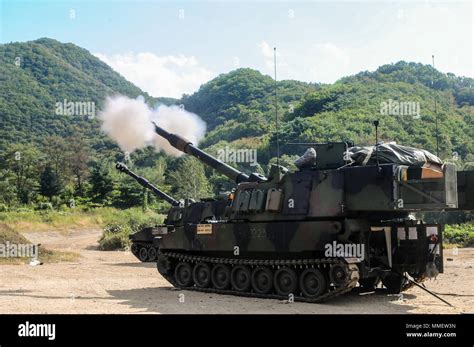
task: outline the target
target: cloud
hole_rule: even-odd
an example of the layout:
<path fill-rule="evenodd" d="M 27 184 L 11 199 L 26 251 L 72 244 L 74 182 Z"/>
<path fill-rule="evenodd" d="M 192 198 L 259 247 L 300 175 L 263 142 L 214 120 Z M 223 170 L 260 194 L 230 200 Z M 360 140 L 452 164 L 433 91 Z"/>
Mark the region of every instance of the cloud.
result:
<path fill-rule="evenodd" d="M 436 4 L 426 3 L 417 5 L 407 5 L 398 9 L 397 13 L 386 13 L 387 16 L 396 17 L 398 21 L 397 25 L 389 26 L 389 30 L 383 38 L 371 44 L 373 49 L 377 48 L 374 53 L 375 57 L 388 59 L 392 56 L 392 61 L 403 60 L 420 62 L 431 65 L 431 57 L 434 53 L 436 60 L 436 68 L 444 72 L 451 72 L 458 75 L 474 77 L 473 64 L 474 59 L 473 55 L 472 4 L 462 3 L 446 4 L 442 3 Z"/>
<path fill-rule="evenodd" d="M 273 59 L 273 50 L 270 46 L 266 41 L 261 41 L 258 45 L 264 58 L 267 59 Z"/>
<path fill-rule="evenodd" d="M 264 65 L 266 70 L 271 71 L 273 71 L 272 70 L 274 66 L 274 51 L 272 47 L 265 41 L 261 41 L 258 45 L 259 48 L 262 55 L 264 59 Z M 279 55 L 278 53 L 277 56 Z"/>
<path fill-rule="evenodd" d="M 307 64 L 309 75 L 310 78 L 316 81 L 326 83 L 333 83 L 339 78 L 349 73 L 350 73 L 350 62 L 351 62 L 349 53 L 344 49 L 332 43 L 316 44 L 311 51 L 310 60 Z"/>
<path fill-rule="evenodd" d="M 155 97 L 174 97 L 179 98 L 184 93 L 188 94 L 192 93 L 198 89 L 200 85 L 208 81 L 216 75 L 213 72 L 200 65 L 195 56 L 176 55 L 158 56 L 152 53 L 146 52 L 132 53 L 112 55 L 108 55 L 100 53 L 93 54 L 110 66 L 128 80 Z"/>
<path fill-rule="evenodd" d="M 376 12 L 360 18 L 364 25 L 353 30 L 346 38 L 327 37 L 323 40 L 295 46 L 287 45 L 278 50 L 282 56 L 278 59 L 279 79 L 295 79 L 308 82 L 332 83 L 345 76 L 356 74 L 361 71 L 374 70 L 383 65 L 397 62 L 401 60 L 426 64 L 432 64 L 431 56 L 435 55 L 437 69 L 443 72 L 451 72 L 460 76 L 474 77 L 474 69 L 472 19 L 472 5 L 461 3 L 447 5 L 442 3 L 410 4 L 401 3 L 396 5 L 390 4 L 378 7 Z M 263 57 L 263 64 L 255 64 L 263 72 L 270 73 L 273 66 L 273 48 L 265 41 L 261 41 L 258 45 L 260 55 Z M 282 68 L 282 60 L 286 66 Z"/>
<path fill-rule="evenodd" d="M 265 40 L 263 40 L 257 45 L 264 60 L 265 72 L 273 74 L 274 68 L 274 48 L 269 45 Z M 277 62 L 278 68 L 284 68 L 288 65 L 286 61 L 285 55 L 282 55 L 279 49 L 277 48 L 276 56 L 277 58 Z"/>
<path fill-rule="evenodd" d="M 332 83 L 349 71 L 350 60 L 348 52 L 332 43 L 316 44 L 305 48 L 304 52 L 300 50 L 282 50 L 277 49 L 277 62 L 279 74 L 279 79 L 296 79 L 309 82 L 314 81 L 326 83 Z M 263 67 L 262 72 L 273 74 L 274 64 L 273 48 L 264 40 L 257 45 L 263 58 Z"/>

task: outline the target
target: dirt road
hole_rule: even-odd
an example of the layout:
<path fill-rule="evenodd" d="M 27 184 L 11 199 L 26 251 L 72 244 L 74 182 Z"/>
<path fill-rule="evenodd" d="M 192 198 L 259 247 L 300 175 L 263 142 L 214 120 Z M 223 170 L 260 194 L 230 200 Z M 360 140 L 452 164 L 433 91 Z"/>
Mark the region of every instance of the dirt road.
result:
<path fill-rule="evenodd" d="M 380 293 L 359 294 L 355 292 L 322 304 L 288 303 L 276 300 L 266 300 L 175 290 L 158 274 L 154 264 L 141 264 L 128 252 L 102 252 L 97 249 L 97 242 L 101 231 L 94 230 L 73 231 L 67 235 L 51 232 L 29 233 L 24 235 L 33 242 L 43 244 L 46 248 L 79 252 L 81 256 L 76 263 L 68 262 L 49 264 L 39 266 L 21 265 L 0 265 L 0 313 L 202 313 L 316 313 L 320 314 L 397 313 L 447 313 L 474 312 L 474 249 L 460 249 L 456 256 L 452 250 L 447 250 L 445 254 L 445 274 L 440 275 L 437 280 L 426 282 L 426 287 L 440 294 L 456 307 L 450 308 L 417 287 L 409 290 L 401 298 Z"/>

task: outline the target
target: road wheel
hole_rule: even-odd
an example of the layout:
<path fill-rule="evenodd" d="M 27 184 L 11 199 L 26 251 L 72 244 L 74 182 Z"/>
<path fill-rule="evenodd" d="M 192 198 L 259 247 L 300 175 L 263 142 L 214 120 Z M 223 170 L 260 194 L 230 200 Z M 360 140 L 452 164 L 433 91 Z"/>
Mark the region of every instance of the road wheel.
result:
<path fill-rule="evenodd" d="M 211 274 L 211 280 L 213 285 L 215 289 L 223 290 L 228 288 L 230 283 L 230 270 L 228 266 L 223 264 L 218 264 L 213 267 Z"/>
<path fill-rule="evenodd" d="M 273 284 L 273 272 L 267 267 L 258 267 L 253 270 L 251 278 L 251 284 L 254 292 L 261 294 L 266 294 L 272 291 Z"/>
<path fill-rule="evenodd" d="M 245 292 L 249 291 L 251 284 L 251 274 L 250 269 L 246 266 L 240 265 L 234 266 L 231 272 L 231 283 L 234 290 L 241 292 Z"/>
<path fill-rule="evenodd" d="M 287 296 L 290 294 L 295 294 L 297 288 L 298 282 L 296 273 L 293 269 L 286 267 L 282 267 L 275 272 L 274 279 L 274 285 L 276 293 L 283 296 Z"/>
<path fill-rule="evenodd" d="M 194 282 L 198 288 L 199 287 L 204 288 L 209 287 L 211 280 L 211 271 L 210 266 L 206 263 L 201 262 L 197 264 L 196 264 L 193 271 L 193 278 Z"/>
<path fill-rule="evenodd" d="M 157 254 L 156 248 L 152 247 L 151 246 L 148 250 L 148 261 L 152 262 L 155 261 Z"/>
<path fill-rule="evenodd" d="M 318 269 L 309 268 L 302 272 L 300 276 L 299 283 L 301 291 L 305 297 L 310 298 L 316 298 L 323 294 L 327 292 L 328 288 L 328 282 L 325 275 Z"/>
<path fill-rule="evenodd" d="M 174 276 L 176 284 L 180 287 L 187 287 L 191 286 L 193 281 L 193 277 L 192 275 L 193 273 L 192 268 L 190 264 L 185 262 L 179 262 L 175 269 Z"/>
<path fill-rule="evenodd" d="M 139 260 L 142 262 L 147 262 L 148 258 L 148 251 L 146 247 L 141 247 L 139 251 Z"/>
<path fill-rule="evenodd" d="M 335 264 L 337 265 L 332 265 L 329 271 L 329 277 L 332 284 L 336 287 L 341 287 L 345 285 L 347 283 L 349 274 L 348 271 L 347 267 L 343 265 Z"/>

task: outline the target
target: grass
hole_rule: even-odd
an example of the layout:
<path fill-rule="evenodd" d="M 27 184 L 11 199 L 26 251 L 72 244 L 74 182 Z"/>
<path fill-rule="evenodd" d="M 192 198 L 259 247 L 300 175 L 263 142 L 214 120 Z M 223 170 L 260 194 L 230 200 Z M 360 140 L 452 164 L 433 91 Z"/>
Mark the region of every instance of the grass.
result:
<path fill-rule="evenodd" d="M 445 244 L 453 244 L 459 247 L 474 247 L 474 222 L 472 221 L 467 223 L 454 225 L 446 225 L 444 233 L 444 238 Z"/>
<path fill-rule="evenodd" d="M 120 219 L 115 219 L 105 225 L 103 234 L 99 242 L 99 249 L 104 251 L 113 250 L 125 250 L 129 248 L 130 244 L 129 235 L 138 231 L 145 227 L 152 226 L 163 222 L 164 216 L 150 211 L 148 212 L 144 212 L 139 209 L 130 209 L 125 213 L 121 214 Z"/>
<path fill-rule="evenodd" d="M 104 207 L 95 209 L 88 211 L 84 211 L 77 209 L 72 209 L 68 211 L 30 211 L 8 212 L 0 212 L 0 222 L 20 232 L 45 231 L 62 231 L 67 232 L 71 230 L 77 230 L 97 228 L 103 228 L 111 224 L 126 224 L 130 223 L 137 224 L 147 223 L 151 219 L 162 220 L 162 216 L 151 211 L 147 212 L 143 212 L 140 208 L 133 208 L 124 210 L 120 210 L 113 208 Z"/>
<path fill-rule="evenodd" d="M 456 243 L 452 243 L 444 242 L 443 245 L 443 249 L 449 249 L 460 248 L 464 247 L 464 245 Z"/>
<path fill-rule="evenodd" d="M 43 262 L 51 263 L 63 261 L 72 261 L 76 260 L 79 256 L 79 254 L 72 252 L 58 251 L 56 250 L 52 251 L 40 246 L 39 249 L 39 259 Z M 0 223 L 0 244 L 5 245 L 10 244 L 23 245 L 30 244 L 32 243 L 17 231 L 11 227 L 5 224 Z M 26 263 L 30 261 L 30 257 L 0 257 L 0 264 L 22 264 Z"/>
<path fill-rule="evenodd" d="M 135 208 L 120 210 L 113 208 L 103 207 L 86 211 L 79 209 L 73 209 L 66 211 L 35 211 L 25 210 L 5 212 L 0 212 L 0 243 L 11 243 L 24 244 L 31 243 L 20 234 L 24 232 L 31 232 L 52 231 L 66 234 L 73 230 L 96 229 L 103 229 L 103 234 L 99 241 L 99 249 L 106 250 L 128 249 L 129 245 L 129 234 L 138 231 L 141 227 L 157 224 L 163 222 L 163 216 L 152 211 L 143 212 L 141 208 Z M 40 260 L 46 262 L 69 261 L 76 259 L 79 255 L 72 252 L 52 251 L 40 246 Z M 0 258 L 0 263 L 22 263 L 29 259 L 9 258 Z"/>

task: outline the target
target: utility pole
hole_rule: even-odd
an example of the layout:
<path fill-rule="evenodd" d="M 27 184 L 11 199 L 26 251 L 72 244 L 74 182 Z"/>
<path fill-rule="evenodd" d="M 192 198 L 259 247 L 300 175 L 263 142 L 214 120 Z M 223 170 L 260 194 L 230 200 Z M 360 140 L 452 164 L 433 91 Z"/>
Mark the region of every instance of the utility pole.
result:
<path fill-rule="evenodd" d="M 278 103 L 277 82 L 277 72 L 276 51 L 276 47 L 274 47 L 274 80 L 275 84 L 274 85 L 275 105 L 275 114 L 276 136 L 277 156 L 277 166 L 279 166 L 280 151 L 279 144 L 279 131 L 278 110 Z"/>
<path fill-rule="evenodd" d="M 432 81 L 432 86 L 434 90 L 434 94 L 435 110 L 435 122 L 436 142 L 436 156 L 440 157 L 439 156 L 439 138 L 438 123 L 437 104 L 437 100 L 436 91 L 434 88 L 434 81 Z M 435 57 L 436 56 L 432 55 L 432 64 L 434 70 L 435 68 Z"/>

